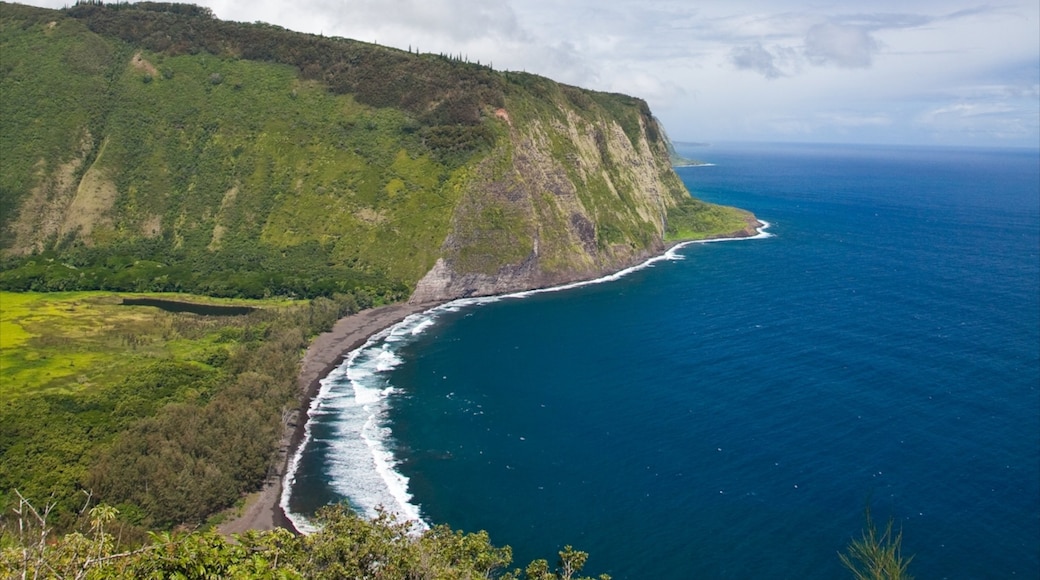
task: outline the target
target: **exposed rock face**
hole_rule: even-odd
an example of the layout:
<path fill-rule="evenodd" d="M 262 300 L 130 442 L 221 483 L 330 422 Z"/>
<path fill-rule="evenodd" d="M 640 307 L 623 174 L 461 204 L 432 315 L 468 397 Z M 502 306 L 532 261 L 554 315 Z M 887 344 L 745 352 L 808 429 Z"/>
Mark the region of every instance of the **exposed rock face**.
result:
<path fill-rule="evenodd" d="M 517 266 L 506 266 L 495 274 L 486 274 L 473 272 L 459 273 L 452 270 L 443 259 L 439 259 L 427 275 L 419 281 L 410 299 L 411 303 L 423 303 L 436 302 L 456 298 L 499 294 L 547 285 L 538 283 L 538 272 L 533 268 L 534 259 Z"/>
<path fill-rule="evenodd" d="M 660 134 L 653 117 L 641 115 L 635 140 L 614 119 L 600 111 L 580 111 L 566 103 L 557 103 L 561 110 L 527 119 L 513 113 L 508 138 L 477 167 L 456 209 L 451 232 L 442 248 L 443 256 L 417 284 L 411 302 L 425 302 L 530 289 L 593 278 L 637 263 L 664 249 L 663 235 L 667 210 L 689 194 L 671 168 L 665 142 L 651 136 Z"/>

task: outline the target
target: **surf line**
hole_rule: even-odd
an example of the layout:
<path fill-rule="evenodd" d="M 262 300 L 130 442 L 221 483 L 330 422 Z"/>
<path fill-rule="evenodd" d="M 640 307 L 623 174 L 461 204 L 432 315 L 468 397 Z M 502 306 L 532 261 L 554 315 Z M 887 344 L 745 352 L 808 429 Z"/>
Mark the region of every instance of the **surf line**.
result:
<path fill-rule="evenodd" d="M 338 494 L 347 497 L 353 508 L 373 518 L 380 508 L 413 525 L 419 532 L 430 526 L 422 519 L 420 506 L 414 503 L 408 489 L 408 478 L 396 469 L 396 460 L 388 445 L 391 435 L 388 429 L 380 424 L 381 417 L 388 407 L 388 399 L 397 389 L 381 376 L 402 362 L 396 355 L 396 350 L 431 327 L 442 314 L 457 312 L 464 308 L 543 293 L 563 291 L 590 285 L 614 281 L 659 262 L 685 259 L 679 250 L 693 244 L 762 239 L 773 236 L 766 231 L 772 224 L 760 220 L 754 236 L 717 238 L 680 242 L 663 253 L 639 264 L 599 278 L 543 288 L 490 296 L 458 299 L 415 314 L 371 336 L 363 345 L 347 354 L 343 363 L 320 381 L 320 389 L 310 403 L 303 437 L 290 460 L 283 481 L 279 506 L 296 530 L 307 535 L 319 529 L 307 516 L 290 510 L 290 502 L 301 460 L 314 438 L 314 419 L 322 415 L 338 412 L 352 417 L 337 420 L 334 438 L 341 441 L 329 441 L 330 457 L 336 465 L 347 465 L 328 483 Z"/>

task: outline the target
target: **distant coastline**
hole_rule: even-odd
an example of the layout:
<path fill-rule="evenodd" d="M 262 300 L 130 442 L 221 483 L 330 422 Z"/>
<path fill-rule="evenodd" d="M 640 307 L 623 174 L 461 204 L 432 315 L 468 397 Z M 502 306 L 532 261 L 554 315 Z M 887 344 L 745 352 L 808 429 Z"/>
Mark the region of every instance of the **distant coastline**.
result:
<path fill-rule="evenodd" d="M 673 159 L 672 164 L 673 168 L 693 167 L 710 166 L 714 166 L 714 163 L 703 162 L 698 160 L 681 158 L 679 159 Z"/>
<path fill-rule="evenodd" d="M 668 149 L 670 161 L 673 168 L 708 166 L 714 166 L 714 163 L 709 163 L 694 159 L 685 157 L 679 154 L 671 142 Z M 689 147 L 710 147 L 709 143 L 678 142 L 678 144 Z"/>

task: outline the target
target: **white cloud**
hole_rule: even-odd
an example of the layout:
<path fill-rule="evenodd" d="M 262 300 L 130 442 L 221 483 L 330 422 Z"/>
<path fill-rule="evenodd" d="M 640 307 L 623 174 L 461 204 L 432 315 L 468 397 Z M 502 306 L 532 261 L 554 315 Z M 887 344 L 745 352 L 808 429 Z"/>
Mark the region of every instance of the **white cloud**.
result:
<path fill-rule="evenodd" d="M 861 68 L 870 67 L 872 60 L 872 54 L 878 50 L 878 44 L 868 31 L 861 27 L 840 25 L 832 22 L 814 25 L 805 36 L 805 54 L 810 63 L 817 65 L 833 64 L 841 67 L 852 68 Z"/>
<path fill-rule="evenodd" d="M 924 130 L 942 139 L 953 140 L 967 136 L 977 139 L 1003 140 L 1021 138 L 1037 134 L 1040 123 L 1035 106 L 1032 111 L 1024 111 L 1011 104 L 1005 103 L 982 103 L 956 102 L 928 110 L 920 114 L 915 120 L 916 124 Z"/>
<path fill-rule="evenodd" d="M 1005 114 L 1014 110 L 1009 106 L 1000 104 L 996 105 L 987 104 L 983 105 L 966 103 L 956 103 L 937 108 L 927 111 L 920 116 L 919 120 L 924 123 L 933 124 L 939 119 L 946 117 L 955 117 L 961 119 L 969 119 L 974 117 Z"/>
<path fill-rule="evenodd" d="M 777 65 L 777 57 L 763 47 L 761 43 L 756 43 L 749 45 L 735 47 L 732 51 L 732 62 L 738 69 L 751 70 L 771 79 L 786 76 Z"/>

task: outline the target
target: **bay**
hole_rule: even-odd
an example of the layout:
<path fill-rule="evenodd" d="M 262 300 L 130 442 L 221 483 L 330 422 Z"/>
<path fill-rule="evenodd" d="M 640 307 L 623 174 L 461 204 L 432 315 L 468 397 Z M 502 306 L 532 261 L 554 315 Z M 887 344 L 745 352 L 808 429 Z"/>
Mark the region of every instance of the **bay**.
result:
<path fill-rule="evenodd" d="M 770 223 L 770 238 L 689 246 L 679 252 L 683 259 L 660 261 L 617 280 L 563 291 L 455 305 L 413 319 L 356 356 L 353 362 L 329 379 L 292 487 L 291 508 L 304 515 L 324 503 L 345 499 L 369 514 L 378 503 L 464 530 L 487 529 L 496 543 L 512 545 L 517 564 L 552 555 L 566 543 L 591 553 L 587 571 L 622 578 L 832 578 L 846 576 L 836 556 L 861 529 L 866 503 L 881 523 L 891 516 L 904 531 L 904 552 L 915 555 L 910 571 L 919 578 L 1033 578 L 1040 574 L 1040 209 L 1040 157 L 1035 151 L 735 144 L 680 151 L 714 165 L 678 169 L 689 189 L 704 200 L 744 207 Z"/>

